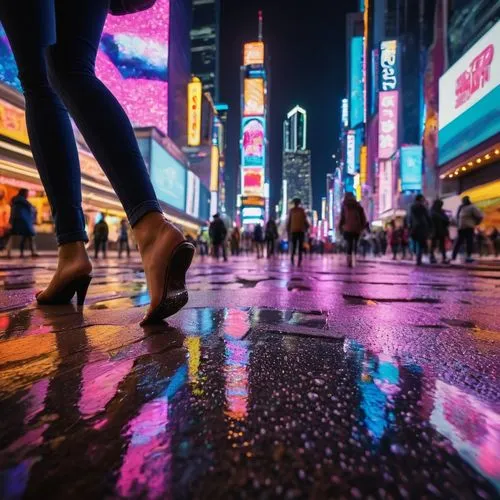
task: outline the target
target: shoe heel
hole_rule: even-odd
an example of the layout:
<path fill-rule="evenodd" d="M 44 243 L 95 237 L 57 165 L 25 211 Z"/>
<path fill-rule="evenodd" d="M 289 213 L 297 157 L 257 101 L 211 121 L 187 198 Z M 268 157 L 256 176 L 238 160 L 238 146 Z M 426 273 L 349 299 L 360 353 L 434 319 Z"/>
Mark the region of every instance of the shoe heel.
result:
<path fill-rule="evenodd" d="M 91 276 L 86 276 L 81 278 L 80 278 L 75 281 L 75 289 L 77 297 L 77 306 L 83 306 L 85 301 L 89 286 L 91 282 L 92 278 Z"/>

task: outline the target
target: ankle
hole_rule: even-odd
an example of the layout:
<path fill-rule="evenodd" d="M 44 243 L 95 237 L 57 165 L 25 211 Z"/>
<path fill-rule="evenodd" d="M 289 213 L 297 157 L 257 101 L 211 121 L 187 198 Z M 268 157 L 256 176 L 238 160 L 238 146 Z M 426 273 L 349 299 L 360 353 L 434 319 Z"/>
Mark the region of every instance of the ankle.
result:
<path fill-rule="evenodd" d="M 90 262 L 85 246 L 84 242 L 80 241 L 65 244 L 60 246 L 58 250 L 58 257 L 60 261 L 66 262 L 78 260 L 81 261 L 86 261 Z"/>

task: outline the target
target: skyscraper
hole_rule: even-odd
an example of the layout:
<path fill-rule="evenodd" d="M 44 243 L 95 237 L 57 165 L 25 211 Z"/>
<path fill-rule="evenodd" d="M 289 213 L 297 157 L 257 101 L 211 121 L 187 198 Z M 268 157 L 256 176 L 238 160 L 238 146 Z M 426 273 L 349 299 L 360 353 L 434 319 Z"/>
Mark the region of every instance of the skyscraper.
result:
<path fill-rule="evenodd" d="M 210 93 L 214 102 L 218 102 L 219 98 L 219 52 L 220 0 L 193 0 L 193 14 L 191 34 L 191 50 L 192 62 L 191 68 L 193 74 L 201 79 L 203 86 L 203 90 Z"/>
<path fill-rule="evenodd" d="M 300 198 L 306 210 L 312 209 L 311 157 L 311 153 L 307 148 L 307 114 L 305 110 L 299 106 L 295 106 L 287 115 L 284 124 L 283 151 L 283 178 L 287 184 L 288 199 Z"/>

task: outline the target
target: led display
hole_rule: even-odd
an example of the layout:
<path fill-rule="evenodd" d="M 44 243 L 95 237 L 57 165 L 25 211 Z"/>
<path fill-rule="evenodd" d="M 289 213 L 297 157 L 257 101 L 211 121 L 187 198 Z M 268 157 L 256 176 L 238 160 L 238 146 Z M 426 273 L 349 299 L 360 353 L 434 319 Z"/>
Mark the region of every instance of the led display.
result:
<path fill-rule="evenodd" d="M 253 65 L 264 65 L 264 42 L 251 42 L 244 44 L 244 66 Z"/>
<path fill-rule="evenodd" d="M 264 172 L 263 168 L 259 167 L 247 167 L 242 169 L 242 192 L 244 196 L 263 196 L 264 192 Z"/>
<path fill-rule="evenodd" d="M 352 128 L 360 124 L 364 121 L 364 95 L 363 72 L 363 61 L 364 57 L 363 52 L 363 37 L 353 37 L 351 40 L 351 57 L 350 94 L 350 101 L 349 105 L 350 113 L 350 126 Z"/>
<path fill-rule="evenodd" d="M 260 118 L 247 118 L 243 120 L 242 132 L 243 130 L 242 145 L 242 166 L 264 166 L 264 152 L 265 148 L 264 143 L 265 134 L 264 121 Z"/>
<path fill-rule="evenodd" d="M 402 146 L 400 156 L 401 180 L 401 187 L 402 191 L 420 191 L 422 188 L 422 174 L 423 152 L 421 145 L 415 145 L 413 146 Z"/>
<path fill-rule="evenodd" d="M 261 78 L 250 79 L 248 78 L 244 80 L 244 116 L 259 116 L 264 114 L 265 105 L 264 102 L 264 80 Z"/>
<path fill-rule="evenodd" d="M 1 82 L 21 92 L 22 90 L 18 76 L 18 72 L 14 57 L 11 50 L 7 37 L 2 25 L 0 24 L 0 82 Z"/>

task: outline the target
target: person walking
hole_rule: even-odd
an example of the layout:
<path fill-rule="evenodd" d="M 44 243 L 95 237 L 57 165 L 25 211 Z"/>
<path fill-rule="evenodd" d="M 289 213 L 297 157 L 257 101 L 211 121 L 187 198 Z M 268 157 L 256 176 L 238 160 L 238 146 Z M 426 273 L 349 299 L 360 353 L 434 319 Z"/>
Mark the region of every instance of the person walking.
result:
<path fill-rule="evenodd" d="M 0 187 L 0 249 L 3 250 L 7 245 L 11 228 L 10 219 L 11 221 L 11 207 L 6 198 L 6 190 L 2 187 Z"/>
<path fill-rule="evenodd" d="M 464 242 L 466 246 L 466 263 L 472 263 L 473 261 L 472 257 L 474 242 L 474 233 L 475 227 L 481 223 L 483 219 L 483 214 L 470 200 L 469 196 L 464 196 L 457 213 L 458 236 L 455 243 L 452 255 L 452 260 L 455 260 Z"/>
<path fill-rule="evenodd" d="M 409 224 L 411 237 L 416 245 L 416 262 L 417 266 L 422 265 L 422 257 L 424 253 L 427 253 L 428 247 L 428 240 L 431 234 L 432 226 L 432 221 L 427 207 L 425 198 L 422 194 L 418 194 L 410 210 Z"/>
<path fill-rule="evenodd" d="M 235 226 L 232 231 L 230 236 L 231 254 L 233 256 L 239 256 L 240 250 L 241 233 L 239 227 Z"/>
<path fill-rule="evenodd" d="M 402 243 L 402 229 L 396 227 L 396 223 L 393 219 L 390 223 L 390 236 L 389 234 L 391 248 L 393 255 L 393 260 L 397 260 L 397 256 L 401 247 Z"/>
<path fill-rule="evenodd" d="M 348 267 L 354 267 L 355 263 L 359 239 L 361 234 L 367 227 L 367 219 L 363 208 L 357 201 L 352 193 L 346 192 L 342 206 L 341 215 L 339 225 L 339 229 L 343 236 L 346 242 L 346 257 Z"/>
<path fill-rule="evenodd" d="M 442 263 L 447 264 L 448 262 L 446 254 L 446 241 L 449 236 L 449 229 L 450 221 L 448 216 L 443 209 L 443 201 L 439 199 L 434 201 L 431 209 L 432 229 L 432 233 L 431 252 L 430 257 L 431 263 L 436 263 L 435 251 L 438 247 L 442 257 Z"/>
<path fill-rule="evenodd" d="M 255 225 L 253 235 L 253 240 L 256 250 L 258 259 L 263 258 L 264 254 L 264 232 L 261 224 L 259 223 Z"/>
<path fill-rule="evenodd" d="M 275 220 L 271 218 L 267 222 L 265 230 L 265 236 L 267 247 L 267 257 L 269 258 L 275 254 L 276 241 L 279 237 L 277 224 L 276 224 Z"/>
<path fill-rule="evenodd" d="M 95 259 L 98 259 L 99 255 L 99 251 L 102 250 L 103 258 L 107 258 L 107 245 L 109 233 L 109 227 L 105 219 L 105 215 L 101 212 L 99 221 L 94 227 L 94 231 L 93 235 L 94 237 L 94 241 Z"/>
<path fill-rule="evenodd" d="M 182 232 L 164 218 L 130 122 L 120 104 L 95 74 L 95 62 L 103 28 L 110 6 L 110 0 L 90 0 L 79 2 L 52 0 L 36 0 L 25 2 L 2 0 L 0 4 L 0 19 L 9 40 L 19 71 L 19 75 L 25 98 L 27 125 L 33 156 L 52 210 L 58 245 L 58 265 L 50 284 L 35 297 L 40 304 L 69 303 L 76 293 L 79 304 L 83 304 L 91 279 L 92 266 L 84 244 L 88 241 L 82 207 L 81 179 L 77 147 L 67 109 L 110 181 L 125 210 L 141 255 L 150 297 L 150 306 L 141 323 L 156 322 L 175 313 L 187 303 L 188 295 L 185 284 L 185 276 L 194 255 L 194 247 L 185 240 Z"/>
<path fill-rule="evenodd" d="M 287 231 L 289 235 L 289 241 L 291 241 L 291 262 L 293 266 L 295 257 L 298 249 L 298 266 L 301 267 L 303 255 L 305 235 L 309 227 L 309 222 L 305 210 L 301 205 L 301 201 L 298 197 L 293 200 L 293 206 L 289 211 L 287 223 Z"/>
<path fill-rule="evenodd" d="M 411 245 L 411 234 L 407 218 L 405 217 L 403 224 L 403 227 L 401 233 L 401 243 L 402 259 L 405 260 L 408 251 L 410 259 L 414 258 L 413 257 Z"/>
<path fill-rule="evenodd" d="M 226 245 L 227 229 L 218 212 L 213 217 L 213 219 L 210 225 L 209 230 L 210 239 L 213 247 L 214 253 L 215 258 L 218 259 L 220 250 L 222 248 L 223 261 L 227 261 Z"/>
<path fill-rule="evenodd" d="M 128 230 L 128 224 L 126 219 L 122 219 L 120 223 L 120 229 L 118 242 L 119 244 L 118 254 L 118 258 L 121 258 L 123 250 L 126 249 L 128 259 L 130 256 L 130 250 Z"/>
<path fill-rule="evenodd" d="M 20 256 L 24 258 L 24 250 L 27 242 L 30 249 L 32 257 L 39 256 L 35 251 L 33 240 L 35 235 L 34 224 L 34 218 L 35 210 L 33 206 L 28 200 L 28 190 L 22 187 L 16 196 L 14 196 L 11 202 L 10 221 L 10 237 L 6 247 L 6 256 L 11 259 L 11 252 L 15 240 L 20 236 Z"/>

